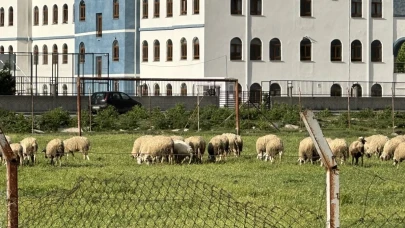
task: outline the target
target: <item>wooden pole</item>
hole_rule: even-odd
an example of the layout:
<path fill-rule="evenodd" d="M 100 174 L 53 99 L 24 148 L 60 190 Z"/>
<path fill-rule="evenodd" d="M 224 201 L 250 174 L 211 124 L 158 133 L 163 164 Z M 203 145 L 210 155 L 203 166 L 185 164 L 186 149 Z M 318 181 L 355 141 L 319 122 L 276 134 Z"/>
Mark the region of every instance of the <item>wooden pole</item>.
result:
<path fill-rule="evenodd" d="M 394 88 L 392 88 L 392 131 L 394 134 L 395 128 L 395 115 L 394 100 L 394 95 L 395 97 L 394 92 Z"/>
<path fill-rule="evenodd" d="M 236 129 L 236 134 L 239 135 L 240 135 L 240 127 L 239 110 L 239 84 L 237 79 L 235 82 L 235 99 L 236 97 L 235 104 L 235 109 Z"/>
<path fill-rule="evenodd" d="M 80 82 L 81 84 L 80 80 L 80 76 L 78 74 L 77 81 L 77 113 L 78 125 L 78 129 L 79 133 L 78 131 L 79 136 L 83 135 L 81 133 L 81 93 Z"/>

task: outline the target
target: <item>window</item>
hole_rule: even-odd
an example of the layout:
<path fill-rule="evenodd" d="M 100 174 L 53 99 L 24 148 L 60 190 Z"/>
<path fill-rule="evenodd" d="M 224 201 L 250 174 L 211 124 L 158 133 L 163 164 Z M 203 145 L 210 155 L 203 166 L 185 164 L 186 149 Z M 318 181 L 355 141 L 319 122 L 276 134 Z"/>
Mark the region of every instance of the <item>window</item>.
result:
<path fill-rule="evenodd" d="M 45 5 L 43 8 L 43 25 L 48 25 L 48 7 Z"/>
<path fill-rule="evenodd" d="M 361 62 L 362 60 L 362 45 L 360 41 L 358 40 L 356 40 L 351 43 L 351 61 L 354 62 Z"/>
<path fill-rule="evenodd" d="M 262 1 L 260 0 L 250 0 L 250 5 L 251 3 L 250 7 L 251 15 L 261 15 L 262 13 Z"/>
<path fill-rule="evenodd" d="M 374 84 L 371 88 L 371 97 L 382 97 L 382 88 L 380 84 Z"/>
<path fill-rule="evenodd" d="M 200 1 L 198 0 L 193 0 L 193 14 L 199 14 L 200 5 Z"/>
<path fill-rule="evenodd" d="M 9 54 L 13 54 L 13 47 L 10 45 L 8 49 Z"/>
<path fill-rule="evenodd" d="M 39 46 L 35 45 L 33 51 L 33 64 L 36 65 L 38 64 L 38 51 L 39 53 L 38 47 Z"/>
<path fill-rule="evenodd" d="M 351 15 L 353 17 L 362 17 L 362 0 L 352 0 L 352 4 L 351 8 L 352 6 L 351 12 L 352 10 Z"/>
<path fill-rule="evenodd" d="M 102 25 L 103 27 L 102 19 L 102 15 L 101 13 L 97 13 L 96 16 L 96 37 L 101 37 L 102 35 Z"/>
<path fill-rule="evenodd" d="M 44 84 L 42 90 L 43 88 L 43 94 L 45 97 L 48 93 L 48 90 L 47 85 Z"/>
<path fill-rule="evenodd" d="M 80 63 L 84 63 L 85 61 L 85 46 L 83 42 L 81 44 L 80 42 L 79 49 L 80 56 L 79 59 Z"/>
<path fill-rule="evenodd" d="M 58 48 L 56 44 L 53 45 L 52 58 L 52 62 L 53 64 L 57 64 L 58 62 Z"/>
<path fill-rule="evenodd" d="M 144 19 L 148 18 L 148 0 L 143 0 L 143 14 L 142 18 L 146 18 Z"/>
<path fill-rule="evenodd" d="M 147 41 L 144 41 L 142 44 L 142 61 L 147 62 L 148 62 L 148 45 Z"/>
<path fill-rule="evenodd" d="M 172 85 L 171 84 L 167 84 L 166 87 L 166 95 L 168 96 L 172 96 Z"/>
<path fill-rule="evenodd" d="M 143 84 L 142 87 L 142 96 L 148 96 L 149 92 L 148 89 L 148 85 L 147 84 Z"/>
<path fill-rule="evenodd" d="M 86 17 L 86 6 L 84 1 L 81 1 L 80 4 L 80 13 L 79 20 L 81 21 L 85 21 Z"/>
<path fill-rule="evenodd" d="M 261 85 L 257 83 L 253 83 L 250 87 L 249 97 L 249 101 L 252 103 L 260 103 L 260 102 L 262 98 L 262 90 Z"/>
<path fill-rule="evenodd" d="M 382 45 L 380 41 L 378 40 L 374 40 L 371 44 L 371 61 L 374 62 L 382 62 Z"/>
<path fill-rule="evenodd" d="M 11 7 L 9 7 L 8 13 L 9 13 L 8 17 L 9 21 L 9 24 L 7 25 L 12 26 L 13 26 L 13 8 Z"/>
<path fill-rule="evenodd" d="M 194 38 L 193 43 L 193 59 L 195 60 L 199 60 L 200 58 L 200 49 L 199 40 L 198 38 Z"/>
<path fill-rule="evenodd" d="M 34 16 L 33 21 L 34 25 L 39 25 L 39 11 L 38 7 L 35 6 L 34 9 Z"/>
<path fill-rule="evenodd" d="M 167 43 L 167 61 L 172 61 L 173 57 L 173 45 L 171 40 L 168 40 Z"/>
<path fill-rule="evenodd" d="M 181 96 L 187 96 L 187 85 L 184 83 L 182 83 L 181 86 Z"/>
<path fill-rule="evenodd" d="M 158 84 L 155 84 L 154 87 L 154 95 L 156 96 L 160 96 L 160 88 Z"/>
<path fill-rule="evenodd" d="M 309 39 L 305 38 L 301 41 L 300 46 L 300 60 L 303 61 L 311 61 L 311 43 Z"/>
<path fill-rule="evenodd" d="M 63 92 L 63 96 L 67 96 L 68 91 L 66 90 L 68 89 L 66 84 L 63 84 L 62 88 Z"/>
<path fill-rule="evenodd" d="M 242 0 L 231 0 L 231 15 L 242 15 Z"/>
<path fill-rule="evenodd" d="M 331 61 L 342 61 L 342 45 L 340 41 L 336 39 L 331 42 Z"/>
<path fill-rule="evenodd" d="M 230 43 L 230 59 L 233 60 L 242 60 L 242 43 L 241 39 L 237 38 L 233 38 Z"/>
<path fill-rule="evenodd" d="M 270 96 L 281 96 L 281 88 L 279 84 L 277 83 L 272 83 L 270 86 Z"/>
<path fill-rule="evenodd" d="M 187 60 L 187 42 L 185 38 L 182 38 L 181 41 L 181 60 Z"/>
<path fill-rule="evenodd" d="M 96 59 L 96 71 L 97 77 L 102 77 L 102 56 L 97 56 Z"/>
<path fill-rule="evenodd" d="M 166 14 L 167 12 L 167 17 L 172 17 L 173 15 L 173 0 L 167 0 L 166 5 L 167 3 L 167 9 Z"/>
<path fill-rule="evenodd" d="M 340 85 L 338 84 L 333 84 L 331 88 L 331 92 L 330 96 L 333 97 L 341 97 L 342 95 L 342 89 Z"/>
<path fill-rule="evenodd" d="M 68 48 L 67 44 L 63 44 L 62 51 L 63 52 L 62 59 L 62 64 L 67 64 L 68 62 Z"/>
<path fill-rule="evenodd" d="M 154 0 L 154 16 L 155 18 L 159 18 L 160 14 L 160 0 Z"/>
<path fill-rule="evenodd" d="M 65 3 L 63 6 L 63 18 L 62 23 L 66 23 L 64 24 L 68 23 L 68 7 Z"/>
<path fill-rule="evenodd" d="M 182 0 L 180 1 L 181 3 L 181 7 L 180 5 L 181 11 L 181 15 L 187 15 L 187 0 Z"/>
<path fill-rule="evenodd" d="M 371 7 L 371 17 L 376 18 L 382 18 L 382 1 L 380 0 L 372 0 Z"/>
<path fill-rule="evenodd" d="M 270 60 L 275 61 L 275 60 L 277 61 L 281 60 L 281 43 L 279 39 L 277 38 L 273 38 L 270 42 Z"/>
<path fill-rule="evenodd" d="M 119 2 L 118 0 L 114 0 L 113 3 L 113 17 L 114 19 L 118 19 L 119 17 Z"/>
<path fill-rule="evenodd" d="M 113 57 L 113 61 L 119 61 L 119 44 L 117 40 L 116 39 L 113 43 L 112 48 Z"/>
<path fill-rule="evenodd" d="M 351 89 L 351 96 L 354 97 L 362 97 L 362 89 L 360 85 L 356 83 L 355 85 L 354 83 Z"/>
<path fill-rule="evenodd" d="M 299 0 L 301 1 L 300 6 L 300 16 L 309 16 L 313 15 L 311 13 L 311 0 Z"/>
<path fill-rule="evenodd" d="M 1 27 L 4 26 L 4 8 L 0 8 L 0 25 Z"/>
<path fill-rule="evenodd" d="M 262 44 L 260 39 L 256 38 L 255 38 L 251 41 L 250 46 L 250 60 L 260 60 L 262 59 L 261 52 L 261 48 Z"/>
<path fill-rule="evenodd" d="M 160 42 L 157 40 L 155 40 L 154 43 L 154 61 L 160 61 Z"/>
<path fill-rule="evenodd" d="M 48 63 L 48 50 L 46 45 L 43 46 L 42 56 L 43 60 L 41 61 L 43 61 L 43 65 L 47 65 Z"/>
<path fill-rule="evenodd" d="M 57 24 L 58 22 L 58 9 L 57 5 L 54 5 L 53 8 L 53 24 Z"/>
<path fill-rule="evenodd" d="M 0 54 L 4 54 L 4 47 L 2 46 L 0 46 Z"/>

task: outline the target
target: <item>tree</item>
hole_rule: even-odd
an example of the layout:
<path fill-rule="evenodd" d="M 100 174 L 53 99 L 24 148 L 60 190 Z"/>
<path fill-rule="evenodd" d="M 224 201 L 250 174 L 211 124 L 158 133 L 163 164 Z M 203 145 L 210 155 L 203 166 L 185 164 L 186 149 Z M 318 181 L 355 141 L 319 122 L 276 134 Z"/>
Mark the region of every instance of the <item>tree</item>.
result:
<path fill-rule="evenodd" d="M 398 52 L 396 64 L 397 72 L 400 73 L 404 73 L 405 71 L 405 44 L 404 42 L 401 46 L 399 51 Z"/>
<path fill-rule="evenodd" d="M 0 70 L 0 95 L 14 95 L 16 91 L 16 86 L 15 79 L 12 75 L 11 76 L 9 63 L 5 63 L 2 70 Z"/>

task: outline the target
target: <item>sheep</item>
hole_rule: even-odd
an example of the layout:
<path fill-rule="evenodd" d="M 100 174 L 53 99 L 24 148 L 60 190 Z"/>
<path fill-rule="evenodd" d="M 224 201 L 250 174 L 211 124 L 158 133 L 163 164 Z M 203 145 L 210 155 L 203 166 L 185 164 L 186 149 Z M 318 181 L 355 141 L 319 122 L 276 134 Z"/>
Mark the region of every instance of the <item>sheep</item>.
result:
<path fill-rule="evenodd" d="M 349 153 L 352 157 L 352 166 L 355 159 L 355 165 L 358 165 L 358 159 L 361 158 L 361 162 L 363 166 L 364 145 L 365 141 L 364 137 L 359 137 L 356 141 L 352 142 L 349 147 Z"/>
<path fill-rule="evenodd" d="M 13 143 L 9 145 L 11 146 L 10 147 L 13 152 L 14 156 L 14 158 L 16 158 L 18 160 L 20 165 L 22 166 L 23 164 L 23 149 L 20 143 Z"/>
<path fill-rule="evenodd" d="M 194 152 L 191 146 L 187 143 L 181 140 L 173 140 L 174 146 L 174 161 L 177 163 L 183 163 L 188 160 L 190 164 L 194 159 L 193 160 L 194 154 Z"/>
<path fill-rule="evenodd" d="M 298 161 L 300 164 L 305 163 L 308 159 L 311 163 L 312 164 L 314 160 L 319 160 L 319 155 L 317 152 L 314 144 L 311 137 L 307 137 L 300 141 L 299 146 L 298 154 L 299 156 Z"/>
<path fill-rule="evenodd" d="M 212 137 L 208 144 L 207 148 L 208 154 L 208 161 L 221 161 L 223 156 L 225 152 L 225 141 L 224 141 L 222 136 L 220 135 L 219 135 Z M 219 159 L 216 157 L 219 156 Z"/>
<path fill-rule="evenodd" d="M 29 164 L 31 160 L 32 164 L 33 165 L 34 165 L 36 160 L 36 155 L 38 148 L 38 144 L 36 140 L 36 138 L 31 137 L 27 137 L 20 141 L 20 143 L 23 149 L 23 160 L 27 160 L 27 164 Z"/>
<path fill-rule="evenodd" d="M 5 163 L 6 161 L 5 160 L 5 156 L 4 158 L 2 147 L 0 145 L 0 161 L 4 160 Z M 6 135 L 5 136 L 6 140 L 10 145 L 12 143 L 11 138 L 10 136 Z"/>
<path fill-rule="evenodd" d="M 70 152 L 74 157 L 74 152 L 82 152 L 84 160 L 89 160 L 88 152 L 90 148 L 90 142 L 88 139 L 88 138 L 81 136 L 75 136 L 68 139 L 65 139 L 63 142 L 64 146 L 64 150 L 66 153 L 66 158 Z"/>
<path fill-rule="evenodd" d="M 233 152 L 235 156 L 238 156 L 238 151 L 237 135 L 232 133 L 223 133 L 222 135 L 227 137 L 229 145 L 227 153 L 229 154 L 229 153 Z"/>
<path fill-rule="evenodd" d="M 394 163 L 393 162 L 394 167 L 396 164 L 398 168 L 399 167 L 399 163 L 405 160 L 405 142 L 401 142 L 396 148 L 393 155 L 393 159 Z"/>
<path fill-rule="evenodd" d="M 194 152 L 196 156 L 194 156 L 194 158 L 198 163 L 202 163 L 202 158 L 205 151 L 206 146 L 206 142 L 203 137 L 199 136 L 191 136 L 193 137 L 186 138 L 184 141 L 190 145 Z"/>
<path fill-rule="evenodd" d="M 236 135 L 237 150 L 236 155 L 238 157 L 239 157 L 242 151 L 243 147 L 243 141 L 241 136 L 240 135 Z"/>
<path fill-rule="evenodd" d="M 329 140 L 329 142 L 327 138 L 327 141 L 328 143 L 332 153 L 334 157 L 339 159 L 340 160 L 340 164 L 344 164 L 344 163 L 348 157 L 348 149 L 349 151 L 348 145 L 345 139 L 341 138 L 335 138 L 337 139 Z"/>
<path fill-rule="evenodd" d="M 278 138 L 278 136 L 269 134 L 271 135 L 266 135 L 258 138 L 256 142 L 256 145 L 257 159 L 263 159 L 267 160 L 268 158 L 265 153 L 266 153 L 266 146 L 268 142 L 275 138 Z"/>
<path fill-rule="evenodd" d="M 184 141 L 184 138 L 181 136 L 176 135 L 173 135 L 169 137 L 174 141 L 175 140 L 179 140 Z"/>
<path fill-rule="evenodd" d="M 133 147 L 131 154 L 132 158 L 137 158 L 139 156 L 140 152 L 140 148 L 144 140 L 145 142 L 147 138 L 150 138 L 154 136 L 150 135 L 143 135 L 145 136 L 141 136 L 137 138 L 134 142 Z"/>
<path fill-rule="evenodd" d="M 380 158 L 383 162 L 392 158 L 395 150 L 398 145 L 402 142 L 405 142 L 405 137 L 403 136 L 396 136 L 385 143 L 382 154 L 381 153 Z"/>
<path fill-rule="evenodd" d="M 141 164 L 142 162 L 146 162 L 148 164 L 158 161 L 164 162 L 167 158 L 170 164 L 174 163 L 173 162 L 174 147 L 174 143 L 172 139 L 170 137 L 164 136 L 155 136 L 153 137 L 145 138 L 141 145 L 139 155 L 137 159 L 138 163 Z"/>
<path fill-rule="evenodd" d="M 56 161 L 57 164 L 59 159 L 59 166 L 61 166 L 61 157 L 64 156 L 64 145 L 62 140 L 58 138 L 50 140 L 46 147 L 42 152 L 46 153 L 45 154 L 45 158 L 50 158 L 51 160 L 50 164 L 52 165 L 56 165 L 55 164 L 54 158 Z"/>
<path fill-rule="evenodd" d="M 266 147 L 266 154 L 265 161 L 271 160 L 270 161 L 270 162 L 274 162 L 274 159 L 277 154 L 279 155 L 281 161 L 282 156 L 284 148 L 282 140 L 278 137 L 274 137 L 267 142 Z"/>
<path fill-rule="evenodd" d="M 229 148 L 230 148 L 229 144 L 229 140 L 227 136 L 225 135 L 217 135 L 223 142 L 224 148 L 223 155 L 225 156 L 229 154 Z"/>
<path fill-rule="evenodd" d="M 380 157 L 383 151 L 385 143 L 390 139 L 386 136 L 379 134 L 377 135 L 373 135 L 365 138 L 366 142 L 364 146 L 365 153 L 366 157 L 370 158 L 374 153 L 377 157 L 378 158 Z"/>

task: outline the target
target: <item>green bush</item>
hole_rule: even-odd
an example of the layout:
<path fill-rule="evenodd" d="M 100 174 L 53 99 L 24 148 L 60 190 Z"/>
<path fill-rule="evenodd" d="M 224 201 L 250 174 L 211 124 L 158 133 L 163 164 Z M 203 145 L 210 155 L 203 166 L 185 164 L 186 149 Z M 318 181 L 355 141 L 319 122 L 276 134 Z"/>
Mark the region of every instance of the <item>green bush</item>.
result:
<path fill-rule="evenodd" d="M 15 113 L 16 112 L 12 112 L 2 109 L 0 109 L 0 126 L 4 132 L 23 133 L 27 133 L 31 132 L 31 126 L 32 128 L 31 122 L 31 118 L 26 118 L 24 115 Z"/>
<path fill-rule="evenodd" d="M 150 118 L 150 124 L 149 128 L 152 128 L 152 125 L 154 129 L 168 129 L 169 127 L 169 125 L 165 115 L 160 109 L 159 107 L 156 107 L 152 110 Z"/>
<path fill-rule="evenodd" d="M 100 131 L 107 130 L 118 130 L 119 128 L 118 117 L 119 119 L 119 114 L 115 108 L 111 106 L 107 106 L 107 108 L 102 110 L 98 112 L 98 114 L 94 116 L 94 130 Z"/>
<path fill-rule="evenodd" d="M 137 128 L 141 126 L 142 119 L 143 120 L 144 120 L 148 118 L 148 111 L 143 107 L 138 106 L 134 106 L 130 111 L 126 113 L 119 116 L 119 125 L 121 129 L 130 130 L 136 129 Z"/>
<path fill-rule="evenodd" d="M 331 111 L 328 109 L 324 109 L 326 110 L 319 111 L 316 116 L 319 118 L 324 118 L 331 117 L 332 115 Z"/>
<path fill-rule="evenodd" d="M 169 128 L 176 129 L 181 129 L 185 127 L 188 122 L 190 117 L 190 113 L 188 111 L 187 112 L 183 103 L 178 103 L 172 108 L 168 109 L 165 113 L 167 123 Z"/>
<path fill-rule="evenodd" d="M 82 110 L 81 113 L 81 125 L 82 129 L 88 129 L 90 126 L 90 122 L 91 122 L 93 122 L 93 117 L 91 117 L 89 116 L 91 115 L 89 111 L 87 110 Z M 78 118 L 76 114 L 73 118 L 72 116 L 69 126 L 72 127 L 78 127 Z M 90 117 L 91 119 L 91 121 L 90 121 Z"/>
<path fill-rule="evenodd" d="M 56 131 L 59 129 L 57 128 L 66 127 L 71 123 L 71 118 L 68 112 L 59 107 L 52 110 L 46 112 L 42 114 L 38 121 L 38 126 L 40 130 L 47 131 Z"/>

